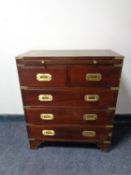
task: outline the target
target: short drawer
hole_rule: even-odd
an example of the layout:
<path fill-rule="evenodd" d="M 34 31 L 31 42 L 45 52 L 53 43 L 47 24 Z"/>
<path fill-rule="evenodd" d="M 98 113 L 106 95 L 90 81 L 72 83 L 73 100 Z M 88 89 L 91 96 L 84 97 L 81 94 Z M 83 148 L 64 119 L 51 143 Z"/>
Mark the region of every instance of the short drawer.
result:
<path fill-rule="evenodd" d="M 104 110 L 96 110 L 84 108 L 57 108 L 43 107 L 41 108 L 29 108 L 25 109 L 26 122 L 29 123 L 38 125 L 42 125 L 65 124 L 80 124 L 85 125 L 83 124 L 94 125 L 103 125 L 112 124 L 113 122 L 114 115 L 114 111 Z"/>
<path fill-rule="evenodd" d="M 32 66 L 19 67 L 18 69 L 20 82 L 21 86 L 36 87 L 60 87 L 65 85 L 66 77 L 66 71 L 65 66 L 52 66 L 47 65 L 47 66 L 40 67 L 38 66 L 30 67 Z"/>
<path fill-rule="evenodd" d="M 121 68 L 120 67 L 106 66 L 100 66 L 96 65 L 92 66 L 85 66 L 78 65 L 74 66 L 69 66 L 68 71 L 69 83 L 73 86 L 91 86 L 104 87 L 117 86 L 119 85 L 119 81 L 121 72 Z"/>
<path fill-rule="evenodd" d="M 97 107 L 95 108 L 99 107 L 103 108 L 109 106 L 114 106 L 116 103 L 117 91 L 111 91 L 110 89 L 98 88 L 75 88 L 71 88 L 55 89 L 51 88 L 53 89 L 40 89 L 38 90 L 34 89 L 22 90 L 23 99 L 24 105 L 29 106 L 72 106 L 76 106 Z"/>
<path fill-rule="evenodd" d="M 109 138 L 109 134 L 111 131 L 111 129 L 107 129 L 100 127 L 95 127 L 85 126 L 81 127 L 80 125 L 72 126 L 71 125 L 65 126 L 41 126 L 31 125 L 33 126 L 28 126 L 28 132 L 29 138 L 41 139 L 50 140 L 61 139 L 65 140 L 70 139 L 74 140 L 78 139 L 90 141 L 98 140 L 107 140 Z"/>

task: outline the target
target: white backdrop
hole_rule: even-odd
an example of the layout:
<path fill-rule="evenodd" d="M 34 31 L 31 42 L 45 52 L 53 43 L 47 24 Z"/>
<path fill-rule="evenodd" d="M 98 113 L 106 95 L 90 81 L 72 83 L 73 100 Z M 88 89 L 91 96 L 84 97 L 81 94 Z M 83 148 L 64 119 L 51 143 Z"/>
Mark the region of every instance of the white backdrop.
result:
<path fill-rule="evenodd" d="M 124 55 L 125 56 L 125 60 L 121 85 L 117 106 L 117 113 L 131 113 L 131 41 L 131 0 L 4 0 L 0 0 L 0 114 L 19 114 L 23 113 L 18 81 L 16 66 L 14 57 L 18 54 L 31 49 L 112 49 Z"/>

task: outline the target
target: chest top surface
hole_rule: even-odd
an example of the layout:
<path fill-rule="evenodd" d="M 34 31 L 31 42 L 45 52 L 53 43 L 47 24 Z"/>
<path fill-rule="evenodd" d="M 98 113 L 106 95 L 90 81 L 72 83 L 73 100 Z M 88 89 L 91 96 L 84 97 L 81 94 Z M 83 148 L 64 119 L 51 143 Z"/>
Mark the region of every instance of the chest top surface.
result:
<path fill-rule="evenodd" d="M 29 51 L 17 56 L 16 58 L 22 58 L 27 57 L 25 58 L 34 57 L 59 57 L 57 58 L 62 57 L 67 57 L 65 58 L 74 57 L 80 57 L 78 56 L 85 57 L 123 57 L 123 56 L 111 50 L 33 50 Z"/>

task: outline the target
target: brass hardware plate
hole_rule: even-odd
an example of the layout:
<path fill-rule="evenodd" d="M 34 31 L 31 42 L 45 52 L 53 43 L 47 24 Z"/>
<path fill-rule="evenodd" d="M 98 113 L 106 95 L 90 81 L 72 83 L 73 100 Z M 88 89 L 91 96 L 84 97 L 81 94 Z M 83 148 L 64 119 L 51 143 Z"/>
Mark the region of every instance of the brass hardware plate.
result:
<path fill-rule="evenodd" d="M 84 100 L 87 102 L 95 102 L 99 101 L 100 98 L 99 95 L 95 94 L 89 94 L 84 96 Z"/>
<path fill-rule="evenodd" d="M 39 95 L 38 96 L 38 100 L 41 101 L 45 102 L 48 101 L 53 101 L 53 96 L 49 94 L 41 94 Z"/>
<path fill-rule="evenodd" d="M 26 86 L 21 86 L 20 85 L 21 89 L 26 90 L 29 88 Z"/>
<path fill-rule="evenodd" d="M 30 109 L 32 107 L 30 106 L 24 106 L 24 109 Z"/>
<path fill-rule="evenodd" d="M 114 64 L 114 67 L 122 67 L 124 65 L 122 64 Z"/>
<path fill-rule="evenodd" d="M 118 59 L 123 60 L 125 58 L 123 57 L 116 57 L 113 59 L 117 60 Z"/>
<path fill-rule="evenodd" d="M 42 130 L 42 135 L 47 136 L 54 136 L 55 135 L 55 131 L 53 130 Z"/>
<path fill-rule="evenodd" d="M 101 81 L 102 77 L 103 76 L 99 73 L 87 73 L 85 79 L 88 81 Z"/>
<path fill-rule="evenodd" d="M 82 131 L 82 136 L 87 137 L 95 137 L 96 136 L 96 132 L 94 131 L 90 131 L 84 130 L 86 131 Z"/>
<path fill-rule="evenodd" d="M 114 91 L 117 90 L 119 90 L 119 87 L 111 87 L 110 89 Z"/>
<path fill-rule="evenodd" d="M 46 82 L 47 80 L 47 82 L 52 80 L 52 75 L 48 73 L 40 73 L 36 74 L 36 79 L 41 82 L 44 82 L 42 81 Z"/>
<path fill-rule="evenodd" d="M 16 59 L 20 59 L 19 60 L 24 58 L 21 56 L 16 56 Z"/>
<path fill-rule="evenodd" d="M 117 109 L 114 107 L 110 107 L 107 109 L 111 111 Z"/>
<path fill-rule="evenodd" d="M 107 125 L 104 127 L 109 128 L 113 128 L 114 125 Z"/>
<path fill-rule="evenodd" d="M 107 144 L 111 144 L 111 141 L 105 141 L 102 143 Z"/>
<path fill-rule="evenodd" d="M 26 126 L 32 126 L 34 125 L 30 123 L 26 123 Z"/>
<path fill-rule="evenodd" d="M 17 62 L 17 67 L 21 67 L 21 68 L 25 67 L 24 64 L 18 64 Z"/>
<path fill-rule="evenodd" d="M 54 119 L 54 115 L 52 114 L 47 113 L 44 113 L 40 114 L 41 121 L 42 120 L 53 120 Z"/>
<path fill-rule="evenodd" d="M 97 114 L 84 114 L 83 116 L 83 120 L 89 121 L 93 121 L 97 120 L 97 116 L 98 118 Z"/>

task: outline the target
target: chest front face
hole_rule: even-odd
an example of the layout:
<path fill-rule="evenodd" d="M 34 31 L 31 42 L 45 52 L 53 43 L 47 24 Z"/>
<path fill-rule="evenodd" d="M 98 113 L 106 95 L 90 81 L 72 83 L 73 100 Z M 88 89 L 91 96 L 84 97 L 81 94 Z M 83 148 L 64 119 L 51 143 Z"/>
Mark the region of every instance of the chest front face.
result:
<path fill-rule="evenodd" d="M 111 141 L 113 122 L 120 80 L 123 61 L 123 57 L 112 52 L 109 55 L 109 51 L 62 51 L 64 52 L 58 51 L 47 51 L 31 52 L 17 57 L 16 60 L 22 96 L 25 114 L 28 135 L 31 148 L 36 148 L 41 142 L 48 141 L 63 141 L 86 142 L 91 142 L 96 144 L 103 149 L 108 147 Z"/>

